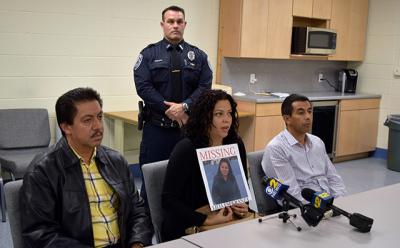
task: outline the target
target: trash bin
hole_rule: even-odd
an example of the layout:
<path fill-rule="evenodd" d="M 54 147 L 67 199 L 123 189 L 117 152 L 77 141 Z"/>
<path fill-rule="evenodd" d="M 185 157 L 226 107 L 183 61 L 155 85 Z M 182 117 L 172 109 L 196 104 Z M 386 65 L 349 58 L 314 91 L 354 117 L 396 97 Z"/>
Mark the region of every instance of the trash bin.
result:
<path fill-rule="evenodd" d="M 400 115 L 388 115 L 388 116 L 384 124 L 384 125 L 389 127 L 388 149 L 388 153 L 387 164 L 388 169 L 400 172 Z"/>

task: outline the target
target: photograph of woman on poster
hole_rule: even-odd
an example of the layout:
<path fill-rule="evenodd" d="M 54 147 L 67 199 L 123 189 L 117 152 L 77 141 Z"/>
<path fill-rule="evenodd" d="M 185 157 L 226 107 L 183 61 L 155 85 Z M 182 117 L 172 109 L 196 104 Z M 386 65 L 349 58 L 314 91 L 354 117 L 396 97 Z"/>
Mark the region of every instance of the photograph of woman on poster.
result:
<path fill-rule="evenodd" d="M 227 202 L 241 198 L 240 191 L 235 177 L 232 170 L 231 165 L 229 160 L 223 157 L 219 162 L 219 167 L 217 172 L 214 177 L 212 188 L 212 197 L 214 204 L 217 204 Z"/>

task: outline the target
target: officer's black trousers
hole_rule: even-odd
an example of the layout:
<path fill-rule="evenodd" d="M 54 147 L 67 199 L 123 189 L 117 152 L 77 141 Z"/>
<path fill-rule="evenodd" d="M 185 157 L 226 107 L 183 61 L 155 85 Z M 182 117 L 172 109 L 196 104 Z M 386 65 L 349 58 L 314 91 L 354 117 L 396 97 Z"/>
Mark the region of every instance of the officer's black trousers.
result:
<path fill-rule="evenodd" d="M 182 138 L 182 132 L 179 127 L 171 128 L 165 128 L 154 125 L 150 123 L 145 123 L 143 129 L 142 139 L 140 149 L 139 162 L 141 166 L 148 163 L 169 159 L 169 157 L 174 147 Z M 145 201 L 147 206 L 147 198 L 144 180 L 142 180 L 142 185 L 140 194 Z"/>

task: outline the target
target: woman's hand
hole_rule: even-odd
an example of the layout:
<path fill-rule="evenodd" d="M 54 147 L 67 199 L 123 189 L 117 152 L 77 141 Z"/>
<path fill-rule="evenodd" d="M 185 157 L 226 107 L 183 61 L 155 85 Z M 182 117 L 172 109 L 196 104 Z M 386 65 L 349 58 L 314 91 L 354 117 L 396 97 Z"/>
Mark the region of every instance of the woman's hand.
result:
<path fill-rule="evenodd" d="M 231 208 L 232 207 L 225 207 L 227 208 L 220 209 L 217 214 L 214 214 L 208 215 L 204 223 L 204 225 L 213 225 L 225 223 L 231 221 L 233 218 L 233 212 Z M 224 212 L 227 210 L 227 213 Z"/>
<path fill-rule="evenodd" d="M 248 212 L 249 211 L 248 206 L 246 203 L 238 203 L 231 206 L 231 207 L 233 211 L 236 215 L 240 217 L 244 217 Z"/>

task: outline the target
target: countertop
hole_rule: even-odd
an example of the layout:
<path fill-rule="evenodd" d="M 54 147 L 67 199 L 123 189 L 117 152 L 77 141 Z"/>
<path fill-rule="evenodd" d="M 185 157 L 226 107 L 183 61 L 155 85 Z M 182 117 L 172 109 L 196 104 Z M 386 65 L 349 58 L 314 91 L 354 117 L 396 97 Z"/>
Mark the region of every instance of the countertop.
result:
<path fill-rule="evenodd" d="M 312 101 L 323 101 L 334 100 L 355 99 L 381 98 L 381 95 L 377 94 L 357 93 L 345 93 L 330 91 L 326 92 L 295 92 L 298 94 L 304 95 L 308 97 Z M 281 102 L 285 99 L 274 96 L 267 96 L 257 95 L 253 93 L 248 93 L 243 96 L 236 96 L 233 91 L 233 98 L 237 101 L 245 101 L 259 103 L 268 103 Z"/>

